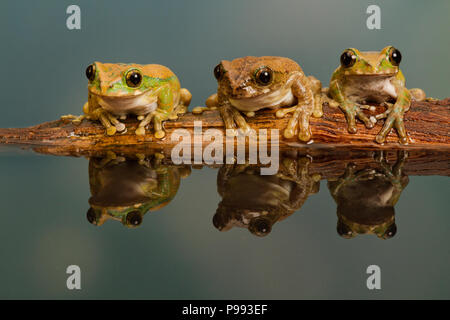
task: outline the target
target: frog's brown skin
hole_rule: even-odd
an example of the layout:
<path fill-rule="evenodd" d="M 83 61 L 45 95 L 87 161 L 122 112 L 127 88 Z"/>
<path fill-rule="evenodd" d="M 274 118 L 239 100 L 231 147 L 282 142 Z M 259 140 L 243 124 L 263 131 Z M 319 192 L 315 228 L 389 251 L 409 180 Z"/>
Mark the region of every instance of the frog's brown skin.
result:
<path fill-rule="evenodd" d="M 111 153 L 105 158 L 91 158 L 89 162 L 89 180 L 92 195 L 89 200 L 90 207 L 87 213 L 87 218 L 90 223 L 99 226 L 109 219 L 121 221 L 123 225 L 132 228 L 141 225 L 144 215 L 149 211 L 156 211 L 167 205 L 176 195 L 180 182 L 180 178 L 189 174 L 188 168 L 161 165 L 157 159 L 149 160 L 140 155 L 135 159 L 126 159 Z"/>
<path fill-rule="evenodd" d="M 403 166 L 406 161 L 406 153 L 401 152 L 397 161 L 394 166 L 389 165 L 381 152 L 378 161 L 381 168 L 376 170 L 370 169 L 364 169 L 356 171 L 354 164 L 348 164 L 344 175 L 336 181 L 329 181 L 328 186 L 331 193 L 337 204 L 337 213 L 338 217 L 337 230 L 338 234 L 345 238 L 352 238 L 359 234 L 374 234 L 383 239 L 391 238 L 396 234 L 395 213 L 394 207 L 400 197 L 401 193 L 408 183 L 408 177 L 402 173 Z"/>
<path fill-rule="evenodd" d="M 226 129 L 235 130 L 236 126 L 244 131 L 248 131 L 250 128 L 245 119 L 244 114 L 248 117 L 254 116 L 256 112 L 262 109 L 277 109 L 276 117 L 283 117 L 289 113 L 293 113 L 283 133 L 284 137 L 291 138 L 298 133 L 299 140 L 308 141 L 312 138 L 309 123 L 310 116 L 321 117 L 323 113 L 320 99 L 321 87 L 320 81 L 313 77 L 306 77 L 298 64 L 289 58 L 269 56 L 258 57 L 248 56 L 231 61 L 223 60 L 216 66 L 214 73 L 218 83 L 217 93 L 209 97 L 206 102 L 207 108 L 212 109 L 218 108 L 225 125 Z M 205 108 L 194 108 L 193 113 L 201 113 Z"/>
<path fill-rule="evenodd" d="M 267 236 L 271 231 L 273 225 L 289 216 L 301 207 L 310 194 L 317 193 L 320 185 L 320 174 L 310 175 L 308 169 L 310 161 L 308 158 L 292 159 L 282 159 L 280 171 L 275 175 L 260 175 L 260 168 L 247 165 L 225 165 L 219 171 L 217 182 L 218 186 L 218 191 L 222 199 L 213 218 L 213 225 L 221 231 L 226 231 L 235 226 L 246 228 L 253 234 L 259 236 Z"/>

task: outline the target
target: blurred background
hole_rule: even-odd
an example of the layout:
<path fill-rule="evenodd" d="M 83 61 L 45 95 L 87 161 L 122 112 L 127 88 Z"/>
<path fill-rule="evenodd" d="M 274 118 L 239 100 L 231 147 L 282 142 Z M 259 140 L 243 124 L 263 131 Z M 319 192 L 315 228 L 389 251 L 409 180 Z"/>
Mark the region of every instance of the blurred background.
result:
<path fill-rule="evenodd" d="M 220 200 L 216 186 L 217 171 L 210 169 L 194 170 L 190 177 L 182 181 L 177 197 L 164 209 L 146 215 L 143 225 L 134 230 L 128 230 L 118 222 L 110 221 L 99 227 L 92 226 L 85 218 L 90 194 L 86 159 L 40 156 L 29 153 L 8 151 L 0 154 L 0 193 L 2 201 L 0 232 L 0 298 L 102 298 L 217 299 L 382 298 L 450 298 L 449 253 L 449 181 L 447 177 L 411 177 L 396 207 L 397 236 L 385 242 L 374 236 L 361 236 L 351 240 L 341 239 L 336 232 L 336 206 L 323 180 L 320 193 L 310 197 L 300 211 L 276 225 L 269 237 L 257 238 L 244 229 L 235 228 L 223 234 L 213 227 L 211 220 Z M 87 97 L 86 67 L 93 61 L 114 62 L 159 63 L 170 67 L 193 95 L 191 106 L 203 105 L 206 98 L 217 89 L 212 71 L 218 61 L 249 55 L 273 55 L 289 57 L 298 62 L 306 73 L 314 75 L 326 86 L 344 48 L 353 47 L 363 50 L 380 50 L 387 45 L 395 45 L 404 55 L 401 66 L 408 88 L 423 88 L 429 97 L 442 98 L 448 97 L 450 1 L 335 1 L 331 0 L 299 1 L 242 0 L 238 1 L 0 1 L 0 58 L 3 75 L 0 79 L 1 107 L 0 127 L 23 127 L 55 119 L 64 114 L 80 114 Z M 82 272 L 82 291 L 67 291 L 65 269 L 70 264 L 80 265 Z M 382 272 L 382 290 L 369 291 L 366 287 L 366 267 L 371 264 L 380 265 Z M 375 3 L 381 7 L 381 30 L 366 29 L 367 6 Z M 72 3 L 81 7 L 81 30 L 68 30 L 66 9 Z"/>

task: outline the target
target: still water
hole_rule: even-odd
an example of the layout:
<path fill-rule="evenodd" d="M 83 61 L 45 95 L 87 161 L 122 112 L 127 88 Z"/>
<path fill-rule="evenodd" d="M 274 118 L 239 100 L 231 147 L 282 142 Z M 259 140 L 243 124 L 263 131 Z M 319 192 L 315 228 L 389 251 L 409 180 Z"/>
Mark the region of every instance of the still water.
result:
<path fill-rule="evenodd" d="M 14 149 L 6 149 L 0 155 L 3 229 L 0 233 L 0 298 L 88 298 L 211 299 L 394 298 L 450 298 L 449 203 L 448 154 L 420 156 L 399 152 L 373 153 L 362 159 L 332 160 L 289 153 L 281 158 L 278 174 L 269 176 L 261 175 L 258 165 L 234 165 L 207 167 L 174 166 L 159 155 L 128 157 L 110 152 L 102 157 L 82 158 L 46 156 Z M 77 264 L 81 270 L 81 290 L 67 290 L 66 267 Z M 368 265 L 378 265 L 381 270 L 381 290 L 369 290 L 366 285 Z"/>

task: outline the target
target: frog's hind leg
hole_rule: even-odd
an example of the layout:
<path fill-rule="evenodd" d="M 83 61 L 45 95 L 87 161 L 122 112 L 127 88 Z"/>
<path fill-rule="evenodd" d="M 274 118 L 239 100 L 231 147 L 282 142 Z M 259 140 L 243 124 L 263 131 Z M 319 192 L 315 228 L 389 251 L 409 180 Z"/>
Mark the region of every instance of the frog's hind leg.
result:
<path fill-rule="evenodd" d="M 409 89 L 409 94 L 410 92 L 411 98 L 415 101 L 424 101 L 427 97 L 426 98 L 426 94 L 423 89 L 417 88 L 411 88 L 413 89 Z"/>
<path fill-rule="evenodd" d="M 181 88 L 180 91 L 180 104 L 185 105 L 183 106 L 188 107 L 190 103 L 192 98 L 192 94 L 186 89 L 185 88 Z"/>
<path fill-rule="evenodd" d="M 187 111 L 187 106 L 183 104 L 180 103 L 175 107 L 173 111 L 169 117 L 169 120 L 174 120 L 178 119 L 179 115 L 185 114 Z"/>

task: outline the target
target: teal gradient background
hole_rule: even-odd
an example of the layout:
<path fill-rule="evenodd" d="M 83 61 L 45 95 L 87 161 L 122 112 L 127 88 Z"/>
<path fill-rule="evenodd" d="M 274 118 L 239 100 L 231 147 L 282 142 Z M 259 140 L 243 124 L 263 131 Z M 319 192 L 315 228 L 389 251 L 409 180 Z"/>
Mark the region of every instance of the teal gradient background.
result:
<path fill-rule="evenodd" d="M 0 154 L 0 298 L 77 298 L 223 299 L 378 298 L 450 298 L 449 177 L 412 177 L 396 206 L 397 236 L 385 242 L 373 236 L 360 236 L 352 240 L 341 239 L 336 232 L 336 206 L 323 180 L 319 194 L 311 196 L 300 210 L 285 220 L 276 224 L 268 238 L 258 238 L 241 228 L 222 233 L 213 227 L 211 219 L 220 200 L 216 186 L 217 171 L 212 169 L 194 170 L 189 178 L 183 180 L 176 198 L 162 210 L 146 215 L 142 226 L 135 230 L 129 230 L 112 220 L 97 228 L 89 224 L 85 216 L 89 199 L 88 164 L 87 159 L 43 156 L 3 148 Z M 93 61 L 115 62 L 160 63 L 171 68 L 193 95 L 192 107 L 201 104 L 217 87 L 212 71 L 219 60 L 249 55 L 273 55 L 286 56 L 298 61 L 306 73 L 314 75 L 326 86 L 333 70 L 338 66 L 341 51 L 349 46 L 364 50 L 379 50 L 389 44 L 401 49 L 403 57 L 401 67 L 407 79 L 407 87 L 422 87 L 429 97 L 442 98 L 448 97 L 450 62 L 450 1 L 266 1 L 206 1 L 0 1 L 1 76 L 0 81 L 1 127 L 22 127 L 55 119 L 63 114 L 79 114 L 87 96 L 86 66 Z M 65 268 L 71 264 L 80 265 L 82 272 L 82 291 L 67 291 Z M 380 265 L 382 272 L 382 291 L 369 291 L 366 287 L 366 267 L 371 264 Z M 66 29 L 66 7 L 76 3 L 81 7 L 82 30 Z M 370 3 L 381 7 L 381 30 L 367 30 L 365 10 Z"/>

